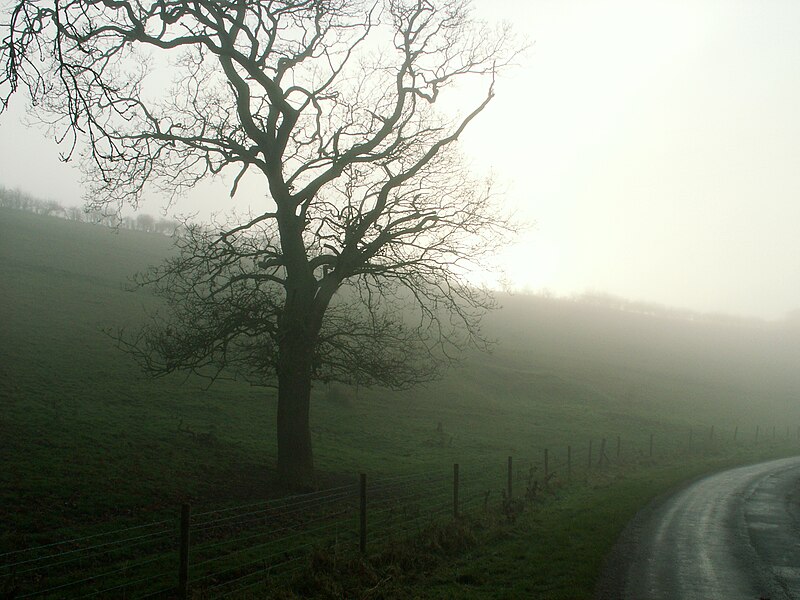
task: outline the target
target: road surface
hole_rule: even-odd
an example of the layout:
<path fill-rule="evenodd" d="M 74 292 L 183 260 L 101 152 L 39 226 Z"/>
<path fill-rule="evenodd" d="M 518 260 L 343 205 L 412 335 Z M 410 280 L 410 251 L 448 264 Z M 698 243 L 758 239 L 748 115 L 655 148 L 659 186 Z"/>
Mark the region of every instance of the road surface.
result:
<path fill-rule="evenodd" d="M 642 510 L 626 529 L 613 551 L 597 590 L 598 600 L 619 600 L 768 599 L 773 600 L 800 599 L 800 456 L 732 469 L 700 479 L 673 495 Z"/>

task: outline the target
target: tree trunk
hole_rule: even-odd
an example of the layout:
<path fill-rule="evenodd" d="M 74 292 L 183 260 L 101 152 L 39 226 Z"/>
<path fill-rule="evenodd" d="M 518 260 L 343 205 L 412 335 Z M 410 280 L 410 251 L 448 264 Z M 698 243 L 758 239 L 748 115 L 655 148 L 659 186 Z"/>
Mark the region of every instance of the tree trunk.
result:
<path fill-rule="evenodd" d="M 278 394 L 277 432 L 278 436 L 278 470 L 281 480 L 293 490 L 306 491 L 314 488 L 313 456 L 310 429 L 310 397 L 314 355 L 323 317 L 330 295 L 318 298 L 318 284 L 309 265 L 302 235 L 303 224 L 294 213 L 294 207 L 287 213 L 285 207 L 289 203 L 276 201 L 282 215 L 279 219 L 281 245 L 284 255 L 286 274 L 285 288 L 286 294 L 283 310 L 278 316 L 278 358 L 277 362 Z"/>
<path fill-rule="evenodd" d="M 313 458 L 310 429 L 311 356 L 314 347 L 304 348 L 300 340 L 295 339 L 281 345 L 280 368 L 278 378 L 277 438 L 278 444 L 278 470 L 281 480 L 294 491 L 305 491 L 313 488 Z"/>
<path fill-rule="evenodd" d="M 290 489 L 297 491 L 308 491 L 314 488 L 314 477 L 313 458 L 310 428 L 310 403 L 314 334 L 305 326 L 301 325 L 304 319 L 293 320 L 295 327 L 286 326 L 279 349 L 278 370 L 278 400 L 277 423 L 278 458 L 278 472 L 281 479 Z"/>

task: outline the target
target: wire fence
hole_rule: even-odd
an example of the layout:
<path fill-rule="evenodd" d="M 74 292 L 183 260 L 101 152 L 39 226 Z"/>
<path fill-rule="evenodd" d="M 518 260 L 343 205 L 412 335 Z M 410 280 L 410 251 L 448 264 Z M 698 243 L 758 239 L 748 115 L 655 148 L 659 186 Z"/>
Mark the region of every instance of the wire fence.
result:
<path fill-rule="evenodd" d="M 668 461 L 694 453 L 724 453 L 750 442 L 800 443 L 800 429 L 787 428 L 785 436 L 775 427 L 746 431 L 710 428 L 686 430 L 685 436 L 645 434 L 627 440 L 618 436 L 588 439 L 578 444 L 555 448 L 534 448 L 521 458 L 496 456 L 426 472 L 384 477 L 361 474 L 358 482 L 309 493 L 196 512 L 183 505 L 180 517 L 124 527 L 0 553 L 0 596 L 16 598 L 232 598 L 285 582 L 304 569 L 313 568 L 315 557 L 369 555 L 419 537 L 426 528 L 485 511 L 512 516 L 527 502 L 533 502 L 559 488 L 613 479 L 615 474 L 638 466 Z"/>
<path fill-rule="evenodd" d="M 177 568 L 177 541 L 175 524 L 169 519 L 156 522 L 116 529 L 39 546 L 6 552 L 0 556 L 0 590 L 11 598 L 79 598 L 124 596 L 134 592 L 148 593 L 160 589 L 175 589 L 171 583 Z"/>

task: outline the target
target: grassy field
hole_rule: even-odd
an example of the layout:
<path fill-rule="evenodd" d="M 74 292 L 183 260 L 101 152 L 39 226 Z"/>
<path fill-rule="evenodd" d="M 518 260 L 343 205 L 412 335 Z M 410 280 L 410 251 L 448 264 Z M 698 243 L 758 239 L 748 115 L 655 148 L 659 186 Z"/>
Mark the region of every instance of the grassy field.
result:
<path fill-rule="evenodd" d="M 688 443 L 690 429 L 697 443 L 714 425 L 717 438 L 731 439 L 735 427 L 746 451 L 683 462 L 680 466 L 653 465 L 625 478 L 624 485 L 598 486 L 594 492 L 579 491 L 527 514 L 502 535 L 489 534 L 480 550 L 435 569 L 417 583 L 419 597 L 515 597 L 503 591 L 519 574 L 510 565 L 526 563 L 522 575 L 537 597 L 554 598 L 586 597 L 604 553 L 635 508 L 658 492 L 705 469 L 778 451 L 753 445 L 757 425 L 762 438 L 796 439 L 800 415 L 796 400 L 800 386 L 792 373 L 797 362 L 800 333 L 787 324 L 685 317 L 631 305 L 623 311 L 604 303 L 516 296 L 500 298 L 504 308 L 488 317 L 485 330 L 499 341 L 493 354 L 468 356 L 463 365 L 438 383 L 402 393 L 378 389 L 316 388 L 311 417 L 315 454 L 322 487 L 362 473 L 392 475 L 462 464 L 497 464 L 500 474 L 507 455 L 537 460 L 545 447 L 562 454 L 568 444 L 583 452 L 589 441 L 622 436 L 627 449 L 645 455 L 650 434 L 655 434 L 657 454 L 677 453 Z M 113 232 L 102 227 L 0 209 L 0 460 L 0 520 L 0 552 L 62 538 L 106 522 L 131 523 L 170 511 L 185 500 L 203 508 L 234 504 L 273 495 L 275 392 L 225 380 L 206 390 L 204 381 L 175 377 L 147 380 L 102 329 L 134 326 L 155 303 L 146 293 L 125 291 L 126 278 L 170 253 L 170 239 L 135 231 Z M 551 536 L 568 554 L 535 571 L 544 545 L 529 542 Z M 543 571 L 556 583 L 541 581 Z"/>

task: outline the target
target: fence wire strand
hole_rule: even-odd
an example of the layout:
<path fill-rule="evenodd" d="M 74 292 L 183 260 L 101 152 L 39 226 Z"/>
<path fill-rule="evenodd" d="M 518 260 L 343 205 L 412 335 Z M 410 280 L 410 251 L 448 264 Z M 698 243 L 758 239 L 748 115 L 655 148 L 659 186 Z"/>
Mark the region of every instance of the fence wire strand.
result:
<path fill-rule="evenodd" d="M 191 516 L 194 518 L 198 518 L 202 516 L 206 516 L 212 514 L 216 514 L 239 510 L 256 506 L 260 506 L 269 505 L 273 503 L 284 503 L 286 504 L 293 503 L 298 499 L 302 499 L 306 498 L 310 499 L 321 494 L 327 494 L 341 490 L 358 488 L 358 483 L 354 483 L 325 489 L 314 492 L 293 495 L 250 503 L 239 505 L 237 506 L 211 510 L 197 513 Z"/>
<path fill-rule="evenodd" d="M 163 560 L 160 556 L 131 565 L 126 565 L 123 567 L 74 581 L 65 583 L 42 590 L 40 590 L 26 594 L 17 596 L 20 599 L 42 595 L 62 589 L 82 584 L 91 581 L 130 570 L 148 564 L 158 561 Z"/>
<path fill-rule="evenodd" d="M 108 549 L 101 552 L 90 555 L 86 555 L 80 554 L 69 559 L 53 563 L 47 563 L 29 568 L 19 571 L 15 570 L 11 572 L 16 576 L 37 571 L 52 569 L 65 565 L 70 564 L 84 560 L 98 559 L 105 556 L 122 551 L 129 551 L 131 548 L 140 546 L 144 544 L 154 543 L 158 538 L 140 541 L 113 549 Z M 174 540 L 170 540 L 170 546 L 174 548 Z M 167 549 L 162 550 L 167 552 Z"/>
<path fill-rule="evenodd" d="M 174 576 L 174 571 L 169 571 L 132 581 L 112 587 L 79 596 L 79 598 L 88 598 L 129 587 L 130 586 L 162 578 L 168 576 Z M 153 593 L 140 597 L 141 598 L 151 597 L 156 594 L 170 591 L 174 591 L 173 587 L 168 589 Z"/>
<path fill-rule="evenodd" d="M 277 543 L 286 541 L 311 534 L 340 525 L 340 521 L 319 527 L 310 529 L 305 528 L 297 530 L 294 534 L 277 538 L 254 546 L 250 546 L 225 554 L 193 564 L 193 567 L 199 567 L 203 565 L 225 559 L 235 555 L 272 545 Z M 342 512 L 335 516 L 343 516 L 346 512 Z M 274 533 L 282 530 L 281 529 L 266 533 Z M 284 528 L 283 531 L 291 529 L 292 528 Z"/>
<path fill-rule="evenodd" d="M 148 542 L 174 532 L 166 529 L 165 531 L 157 532 L 150 534 L 108 542 L 87 547 L 74 549 L 41 557 L 26 560 L 0 566 L 0 568 L 6 569 L 10 569 L 17 566 L 39 562 L 50 559 L 73 554 L 86 552 L 100 548 L 122 544 L 132 541 L 141 540 L 149 537 Z"/>
<path fill-rule="evenodd" d="M 114 535 L 126 532 L 164 524 L 172 522 L 169 520 L 162 520 L 153 523 L 143 524 L 85 536 L 64 540 L 27 548 L 11 551 L 0 554 L 0 558 L 21 553 L 37 551 L 61 545 L 65 545 L 96 538 L 98 537 Z"/>
<path fill-rule="evenodd" d="M 318 542 L 310 542 L 288 550 L 281 550 L 230 568 L 217 572 L 206 575 L 190 582 L 191 583 L 224 575 L 235 572 L 257 563 L 262 563 L 270 558 L 282 555 L 284 556 L 297 551 L 312 547 Z M 209 586 L 208 589 L 211 590 L 226 586 L 235 581 L 254 575 L 250 573 L 244 576 Z M 278 563 L 270 564 L 268 568 L 271 570 L 285 564 L 285 560 Z M 302 555 L 288 560 L 299 560 L 305 557 Z"/>
<path fill-rule="evenodd" d="M 213 520 L 209 520 L 193 524 L 192 530 L 200 532 L 222 526 L 227 526 L 228 522 L 247 516 L 262 514 L 271 517 L 275 517 L 293 513 L 307 509 L 309 505 L 316 503 L 321 506 L 351 497 L 353 494 L 349 492 L 343 492 L 299 501 L 290 504 L 286 504 L 277 508 L 283 509 L 291 506 L 291 509 L 281 512 L 272 512 L 275 508 L 267 508 Z M 222 522 L 226 523 L 225 525 L 217 525 Z"/>

